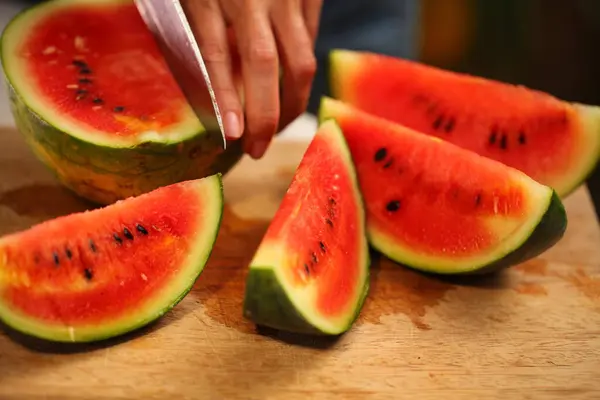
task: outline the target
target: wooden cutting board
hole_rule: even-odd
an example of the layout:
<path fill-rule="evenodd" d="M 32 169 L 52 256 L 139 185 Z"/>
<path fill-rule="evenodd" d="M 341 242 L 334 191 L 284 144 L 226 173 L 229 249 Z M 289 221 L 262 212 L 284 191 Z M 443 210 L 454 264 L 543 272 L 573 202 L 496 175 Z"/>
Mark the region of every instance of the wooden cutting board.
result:
<path fill-rule="evenodd" d="M 179 306 L 153 326 L 121 339 L 97 345 L 66 348 L 0 333 L 0 399 L 304 399 L 308 398 L 371 399 L 479 399 L 600 399 L 600 230 L 586 190 L 580 190 L 566 200 L 570 224 L 566 237 L 554 248 L 537 259 L 497 275 L 471 280 L 441 280 L 404 269 L 382 258 L 374 258 L 370 295 L 359 320 L 352 330 L 338 340 L 305 338 L 267 330 L 258 332 L 252 324 L 243 319 L 241 307 L 247 265 L 289 183 L 307 143 L 276 142 L 262 161 L 244 160 L 225 180 L 227 205 L 222 229 L 211 260 L 195 287 Z M 61 188 L 40 163 L 32 157 L 19 135 L 10 129 L 0 130 L 0 234 L 22 229 L 48 218 L 86 209 L 86 204 Z"/>

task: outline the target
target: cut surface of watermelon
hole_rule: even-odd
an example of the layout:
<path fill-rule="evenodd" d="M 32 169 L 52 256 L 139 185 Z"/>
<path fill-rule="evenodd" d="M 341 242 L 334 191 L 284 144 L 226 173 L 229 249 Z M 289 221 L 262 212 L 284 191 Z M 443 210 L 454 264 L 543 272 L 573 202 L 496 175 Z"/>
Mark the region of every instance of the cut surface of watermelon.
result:
<path fill-rule="evenodd" d="M 257 324 L 294 332 L 336 335 L 348 330 L 359 313 L 368 291 L 368 271 L 369 261 L 368 246 L 365 233 L 363 205 L 350 153 L 337 124 L 333 120 L 322 123 L 308 148 L 296 172 L 283 200 L 251 262 L 247 280 L 244 307 L 244 315 Z"/>
<path fill-rule="evenodd" d="M 330 78 L 333 97 L 370 113 L 390 120 L 427 134 L 435 136 L 520 170 L 539 182 L 554 188 L 560 196 L 566 196 L 579 186 L 591 172 L 600 157 L 600 107 L 566 102 L 545 93 L 524 87 L 440 69 L 416 62 L 373 53 L 347 50 L 333 50 L 330 55 Z"/>
<path fill-rule="evenodd" d="M 82 342 L 99 340 L 123 334 L 154 321 L 178 303 L 190 289 L 202 271 L 211 252 L 220 226 L 223 205 L 221 176 L 216 175 L 202 179 L 175 184 L 96 210 L 74 214 L 47 221 L 29 229 L 0 238 L 0 318 L 16 330 L 44 339 L 63 342 Z"/>
<path fill-rule="evenodd" d="M 557 242 L 563 235 L 567 222 L 565 212 L 560 200 L 552 189 L 538 183 L 517 170 L 454 145 L 360 110 L 338 100 L 323 98 L 319 113 L 320 120 L 335 119 L 343 132 L 353 157 L 366 208 L 367 231 L 371 244 L 389 258 L 411 267 L 438 273 L 456 273 L 479 272 L 519 263 L 539 254 Z"/>
<path fill-rule="evenodd" d="M 133 2 L 128 0 L 54 0 L 31 9 L 8 26 L 3 43 L 3 59 L 8 77 L 31 108 L 51 124 L 87 141 L 110 146 L 130 146 L 146 141 L 179 141 L 199 132 L 202 128 L 170 72 L 150 32 L 145 26 Z"/>
<path fill-rule="evenodd" d="M 207 91 L 206 96 L 207 127 L 200 123 L 173 77 L 154 39 L 131 0 L 50 0 L 35 5 L 16 16 L 3 31 L 1 41 L 1 59 L 16 125 L 36 154 L 58 177 L 61 182 L 81 196 L 101 204 L 108 204 L 121 199 L 141 194 L 173 183 L 227 172 L 243 155 L 240 141 L 231 142 L 225 151 Z"/>

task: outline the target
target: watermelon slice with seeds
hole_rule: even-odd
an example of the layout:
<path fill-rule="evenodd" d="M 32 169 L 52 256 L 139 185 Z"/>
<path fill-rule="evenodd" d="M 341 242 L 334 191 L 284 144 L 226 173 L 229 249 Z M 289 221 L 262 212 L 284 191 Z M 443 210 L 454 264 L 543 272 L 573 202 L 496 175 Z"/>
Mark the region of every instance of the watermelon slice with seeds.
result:
<path fill-rule="evenodd" d="M 368 246 L 365 233 L 364 208 L 351 156 L 343 136 L 335 121 L 325 121 L 320 127 L 299 165 L 282 202 L 250 264 L 244 304 L 244 316 L 259 325 L 293 332 L 323 335 L 338 335 L 347 331 L 358 316 L 368 292 L 369 262 Z"/>
<path fill-rule="evenodd" d="M 343 132 L 354 161 L 366 209 L 367 232 L 371 245 L 391 259 L 410 267 L 424 271 L 445 274 L 483 273 L 518 264 L 541 254 L 560 240 L 567 226 L 567 217 L 562 202 L 553 189 L 537 182 L 518 170 L 455 145 L 376 116 L 337 100 L 324 97 L 318 115 L 321 121 L 335 119 Z"/>
<path fill-rule="evenodd" d="M 90 342 L 117 336 L 146 325 L 160 317 L 176 305 L 188 292 L 201 273 L 211 253 L 220 226 L 223 204 L 221 176 L 217 174 L 203 179 L 178 183 L 92 211 L 68 215 L 44 222 L 29 229 L 0 238 L 0 319 L 12 328 L 32 336 L 58 342 Z"/>
<path fill-rule="evenodd" d="M 416 62 L 368 52 L 345 50 L 333 50 L 330 55 L 330 79 L 332 96 L 359 109 L 447 141 L 520 170 L 539 182 L 555 189 L 559 196 L 565 197 L 578 187 L 590 175 L 600 158 L 600 107 L 562 101 L 546 93 L 524 87 L 440 69 Z"/>

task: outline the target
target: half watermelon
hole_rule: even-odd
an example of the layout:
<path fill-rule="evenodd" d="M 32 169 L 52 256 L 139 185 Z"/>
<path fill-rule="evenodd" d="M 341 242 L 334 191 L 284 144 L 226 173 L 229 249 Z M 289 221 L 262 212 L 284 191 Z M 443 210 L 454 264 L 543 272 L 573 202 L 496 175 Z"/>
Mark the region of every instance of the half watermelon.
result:
<path fill-rule="evenodd" d="M 335 50 L 330 53 L 330 75 L 332 96 L 365 111 L 450 142 L 520 170 L 539 182 L 554 188 L 562 198 L 579 186 L 593 170 L 600 157 L 600 108 L 592 106 L 562 101 L 545 93 L 492 80 L 444 70 L 416 62 L 373 53 L 347 50 Z"/>
<path fill-rule="evenodd" d="M 13 328 L 27 334 L 49 340 L 63 342 L 88 342 L 113 337 L 146 325 L 160 317 L 178 303 L 190 289 L 203 270 L 212 250 L 220 225 L 223 206 L 221 175 L 214 175 L 203 179 L 174 184 L 134 198 L 127 199 L 101 209 L 65 216 L 42 223 L 27 230 L 0 238 L 0 319 Z"/>
<path fill-rule="evenodd" d="M 204 127 L 193 112 L 171 74 L 150 32 L 146 27 L 133 2 L 129 0 L 50 0 L 31 7 L 14 18 L 4 30 L 1 40 L 1 58 L 16 124 L 37 156 L 57 175 L 61 182 L 83 197 L 102 204 L 141 194 L 172 183 L 227 172 L 242 156 L 240 141 L 231 142 L 226 151 L 222 152 L 222 140 L 216 124 Z M 207 112 L 213 113 L 207 92 Z"/>
<path fill-rule="evenodd" d="M 554 190 L 537 182 L 518 170 L 436 138 L 373 115 L 332 98 L 323 98 L 319 112 L 319 120 L 335 119 L 341 128 L 352 154 L 366 207 L 367 234 L 372 245 L 387 257 L 413 268 L 443 274 L 478 273 L 490 271 L 523 262 L 542 253 L 553 245 L 563 236 L 567 223 L 567 217 L 561 201 Z"/>
<path fill-rule="evenodd" d="M 304 155 L 282 202 L 250 264 L 244 306 L 244 315 L 259 325 L 300 333 L 336 335 L 347 331 L 358 316 L 368 292 L 369 260 L 368 245 L 366 240 L 363 204 L 351 156 L 339 127 L 334 121 L 324 121 Z"/>

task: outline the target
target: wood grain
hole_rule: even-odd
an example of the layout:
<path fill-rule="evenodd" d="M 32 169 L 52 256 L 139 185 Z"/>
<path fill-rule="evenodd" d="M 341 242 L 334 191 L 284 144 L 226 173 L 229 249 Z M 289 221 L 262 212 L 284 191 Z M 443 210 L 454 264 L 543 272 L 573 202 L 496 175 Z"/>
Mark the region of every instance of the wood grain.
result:
<path fill-rule="evenodd" d="M 306 143 L 276 142 L 261 162 L 245 159 L 225 180 L 227 205 L 222 229 L 209 264 L 194 289 L 177 308 L 153 326 L 120 339 L 97 345 L 60 347 L 25 338 L 8 330 L 0 336 L 0 399 L 304 399 L 310 396 L 321 399 L 537 399 L 600 399 L 600 231 L 586 191 L 581 189 L 566 200 L 570 223 L 566 236 L 555 248 L 536 259 L 500 274 L 477 279 L 439 279 L 408 270 L 374 255 L 370 295 L 356 326 L 339 340 L 309 338 L 267 330 L 259 331 L 242 317 L 241 308 L 247 264 L 280 201 L 305 148 Z M 90 207 L 61 187 L 31 155 L 16 132 L 6 129 L 0 132 L 0 234 L 23 229 L 45 219 Z"/>

